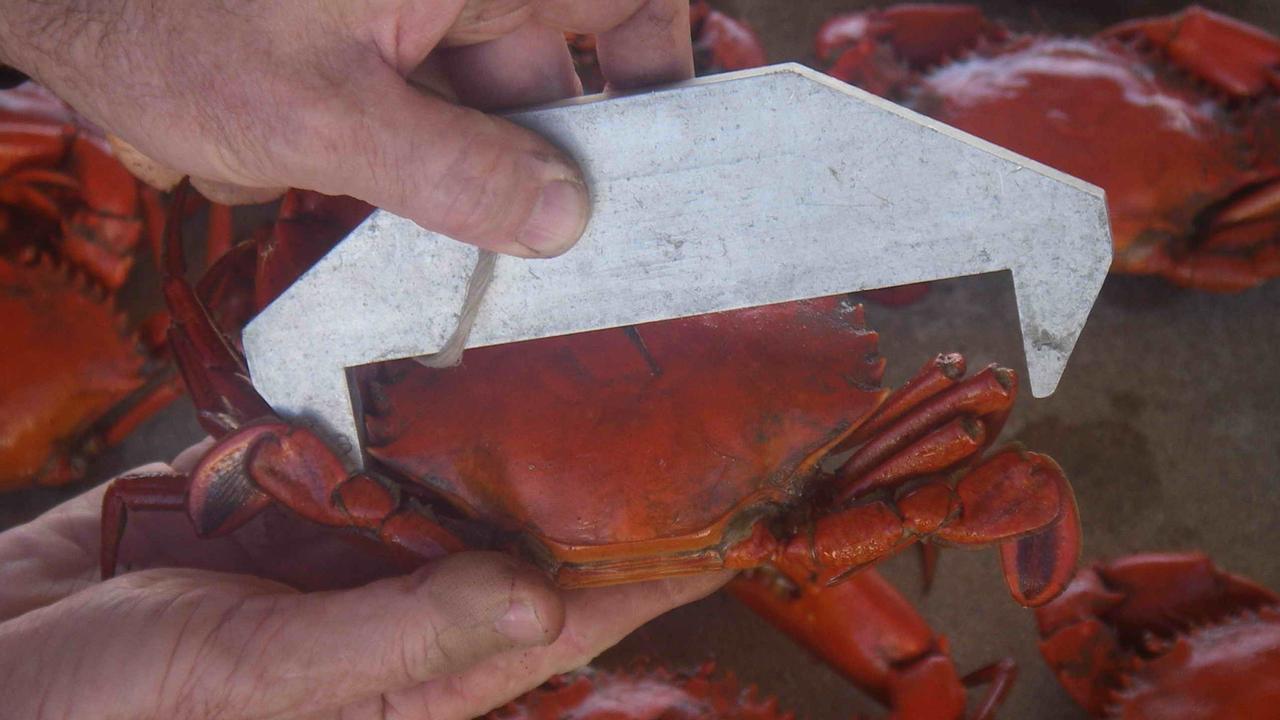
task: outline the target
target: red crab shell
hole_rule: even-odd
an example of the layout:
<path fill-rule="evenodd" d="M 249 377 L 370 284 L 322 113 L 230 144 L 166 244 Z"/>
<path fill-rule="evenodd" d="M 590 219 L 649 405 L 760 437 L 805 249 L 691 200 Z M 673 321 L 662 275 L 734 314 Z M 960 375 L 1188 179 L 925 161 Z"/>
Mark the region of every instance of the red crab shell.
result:
<path fill-rule="evenodd" d="M 861 309 L 839 299 L 823 299 L 469 351 L 461 367 L 435 372 L 414 368 L 392 382 L 377 383 L 370 394 L 383 399 L 367 408 L 368 452 L 401 475 L 420 479 L 475 517 L 495 525 L 533 531 L 566 563 L 591 565 L 604 574 L 647 570 L 624 567 L 631 561 L 650 563 L 650 556 L 676 554 L 685 559 L 665 569 L 668 573 L 704 566 L 720 543 L 740 538 L 760 514 L 806 494 L 817 463 L 839 436 L 878 407 L 886 392 L 878 388 L 883 368 L 875 333 L 866 329 Z"/>
<path fill-rule="evenodd" d="M 1131 719 L 1196 720 L 1275 717 L 1280 710 L 1280 596 L 1242 577 L 1222 572 L 1202 553 L 1136 555 L 1084 568 L 1061 597 L 1036 611 L 1041 636 L 1040 651 L 1072 697 L 1094 716 Z"/>
<path fill-rule="evenodd" d="M 125 328 L 125 322 L 92 284 L 74 270 L 57 266 L 48 260 L 11 261 L 0 256 L 0 314 L 5 351 L 0 354 L 0 418 L 0 490 L 14 489 L 30 483 L 56 484 L 77 478 L 82 470 L 82 457 L 104 440 L 95 436 L 94 428 L 144 386 L 145 349 Z"/>
<path fill-rule="evenodd" d="M 793 714 L 780 711 L 776 698 L 762 697 L 754 686 L 743 686 L 731 675 L 715 677 L 713 664 L 706 664 L 693 673 L 679 673 L 661 668 L 622 672 L 614 672 L 588 668 L 553 678 L 545 684 L 486 716 L 487 720 L 704 720 L 712 718 L 727 720 L 791 720 Z"/>
<path fill-rule="evenodd" d="M 833 75 L 905 104 L 949 124 L 1105 188 L 1107 193 L 1116 249 L 1113 271 L 1161 275 L 1179 284 L 1210 290 L 1239 290 L 1280 274 L 1280 50 L 1280 41 L 1258 29 L 1195 7 L 1175 16 L 1135 20 L 1109 29 L 1090 39 L 1017 35 L 984 18 L 974 6 L 905 5 L 831 19 L 818 34 L 818 51 Z"/>
<path fill-rule="evenodd" d="M 155 361 L 157 317 L 141 324 L 141 335 L 129 329 L 115 303 L 114 290 L 122 285 L 133 264 L 135 248 L 150 229 L 158 231 L 162 220 L 156 196 L 139 185 L 112 157 L 101 137 L 81 124 L 68 107 L 31 83 L 0 94 L 0 345 L 5 349 L 0 361 L 0 491 L 32 484 L 58 484 L 80 478 L 88 456 L 117 440 L 179 393 L 174 374 Z"/>

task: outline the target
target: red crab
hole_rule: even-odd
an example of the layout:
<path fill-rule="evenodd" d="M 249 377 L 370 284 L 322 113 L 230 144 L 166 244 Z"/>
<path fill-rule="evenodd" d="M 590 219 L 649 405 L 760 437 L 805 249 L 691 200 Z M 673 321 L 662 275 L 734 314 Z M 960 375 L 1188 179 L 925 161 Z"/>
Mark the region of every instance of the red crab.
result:
<path fill-rule="evenodd" d="M 819 58 L 833 75 L 1106 189 L 1113 228 L 1116 272 L 1160 275 L 1180 285 L 1215 291 L 1240 291 L 1280 274 L 1280 40 L 1259 29 L 1195 6 L 1173 16 L 1134 20 L 1107 29 L 1090 39 L 1020 35 L 986 19 L 974 6 L 911 4 L 832 18 L 816 37 Z"/>
<path fill-rule="evenodd" d="M 901 720 L 990 720 L 1007 695 L 1018 672 L 1011 659 L 1004 659 L 960 677 L 951 659 L 945 637 L 935 635 L 913 607 L 875 569 L 864 569 L 838 584 L 827 586 L 809 582 L 806 577 L 785 573 L 773 565 L 745 572 L 729 584 L 730 593 L 892 710 L 892 717 Z M 966 713 L 966 688 L 985 683 L 989 688 L 971 712 Z"/>
<path fill-rule="evenodd" d="M 588 668 L 556 677 L 504 707 L 485 715 L 486 720 L 561 720 L 567 718 L 578 720 L 705 720 L 711 718 L 726 720 L 789 720 L 793 715 L 780 711 L 776 698 L 762 697 L 754 686 L 743 687 L 732 675 L 715 678 L 713 665 L 706 664 L 694 673 L 679 673 L 660 668 L 623 672 L 611 672 Z"/>
<path fill-rule="evenodd" d="M 765 65 L 765 55 L 760 41 L 748 25 L 713 8 L 704 0 L 694 0 L 690 5 L 690 18 L 695 64 L 695 72 L 698 76 Z M 569 33 L 565 36 L 586 93 L 601 92 L 604 88 L 604 82 L 595 55 L 595 36 Z"/>
<path fill-rule="evenodd" d="M 773 562 L 827 583 L 921 539 L 961 545 L 1000 543 L 1010 589 L 1023 604 L 1038 604 L 1056 595 L 1074 570 L 1080 540 L 1072 492 L 1058 466 L 1045 456 L 1009 450 L 979 461 L 1012 406 L 1017 384 L 1012 371 L 992 366 L 965 380 L 962 358 L 942 355 L 893 395 L 878 388 L 883 365 L 860 309 L 836 297 L 476 350 L 458 368 L 432 371 L 407 360 L 363 372 L 367 450 L 377 464 L 368 472 L 348 476 L 335 454 L 313 433 L 278 419 L 247 382 L 242 360 L 183 278 L 180 253 L 172 252 L 164 286 L 174 320 L 170 342 L 206 428 L 219 440 L 189 475 L 121 479 L 104 498 L 103 572 L 111 575 L 127 510 L 185 510 L 201 536 L 229 533 L 272 502 L 319 524 L 357 529 L 416 560 L 467 546 L 518 547 L 566 587 L 604 584 Z M 295 254 L 278 249 L 256 255 L 267 265 Z M 181 249 L 175 223 L 168 241 L 169 250 Z M 284 276 L 260 268 L 256 277 Z"/>
<path fill-rule="evenodd" d="M 84 126 L 71 109 L 34 83 L 27 83 L 17 88 L 0 92 L 0 246 L 7 254 L 30 247 L 59 256 L 109 291 L 119 290 L 133 265 L 135 249 L 150 225 L 156 244 L 163 213 L 156 195 L 140 186 L 110 152 L 102 135 Z"/>
<path fill-rule="evenodd" d="M 1220 571 L 1203 553 L 1135 555 L 1083 569 L 1060 598 L 1036 611 L 1041 636 L 1040 651 L 1072 697 L 1094 716 L 1114 718 L 1178 720 L 1275 717 L 1280 710 L 1280 596 L 1244 578 Z"/>
<path fill-rule="evenodd" d="M 0 320 L 0 335 L 5 352 L 0 355 L 0 491 L 35 484 L 59 484 L 81 476 L 86 461 L 98 448 L 115 442 L 180 392 L 175 375 L 155 356 L 162 339 L 163 318 L 142 323 L 138 331 L 130 330 L 113 296 L 128 276 L 138 244 L 153 229 L 157 245 L 163 213 L 155 194 L 139 185 L 111 156 L 101 136 L 80 124 L 69 108 L 31 83 L 0 93 Z"/>

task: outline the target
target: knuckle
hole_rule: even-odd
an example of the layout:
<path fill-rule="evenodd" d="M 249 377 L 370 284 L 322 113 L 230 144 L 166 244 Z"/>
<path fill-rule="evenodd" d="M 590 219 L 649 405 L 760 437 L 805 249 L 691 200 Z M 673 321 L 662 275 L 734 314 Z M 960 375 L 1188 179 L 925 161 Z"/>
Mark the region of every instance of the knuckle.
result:
<path fill-rule="evenodd" d="M 601 651 L 600 642 L 594 635 L 584 634 L 583 628 L 573 624 L 567 624 L 556 642 L 556 661 L 550 671 L 553 675 L 571 671 L 590 663 Z"/>
<path fill-rule="evenodd" d="M 471 237 L 489 237 L 513 233 L 519 229 L 520 219 L 527 213 L 532 201 L 532 192 L 524 187 L 530 184 L 520 165 L 520 154 L 504 147 L 488 133 L 470 130 L 448 163 L 436 189 L 442 202 L 440 219 L 444 233 Z"/>
<path fill-rule="evenodd" d="M 670 28 L 683 19 L 682 10 L 678 4 L 684 0 L 649 0 L 642 4 L 634 17 L 638 21 L 655 28 Z"/>
<path fill-rule="evenodd" d="M 487 0 L 482 2 L 467 2 L 446 37 L 446 43 L 454 45 L 465 45 L 492 39 L 511 32 L 527 21 L 534 10 L 534 0 Z"/>

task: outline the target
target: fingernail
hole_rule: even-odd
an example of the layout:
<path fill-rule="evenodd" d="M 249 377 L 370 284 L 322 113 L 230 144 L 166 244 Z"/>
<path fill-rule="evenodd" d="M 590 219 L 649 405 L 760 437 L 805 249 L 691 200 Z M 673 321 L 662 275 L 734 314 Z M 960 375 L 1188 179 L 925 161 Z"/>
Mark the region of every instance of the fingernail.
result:
<path fill-rule="evenodd" d="M 528 220 L 516 238 L 516 242 L 538 255 L 548 257 L 561 254 L 574 244 L 584 230 L 589 214 L 589 199 L 585 188 L 581 183 L 565 180 L 554 180 L 544 185 Z"/>
<path fill-rule="evenodd" d="M 506 613 L 494 623 L 497 631 L 517 644 L 522 646 L 543 645 L 547 643 L 547 631 L 532 605 L 525 601 L 515 600 L 510 605 Z"/>

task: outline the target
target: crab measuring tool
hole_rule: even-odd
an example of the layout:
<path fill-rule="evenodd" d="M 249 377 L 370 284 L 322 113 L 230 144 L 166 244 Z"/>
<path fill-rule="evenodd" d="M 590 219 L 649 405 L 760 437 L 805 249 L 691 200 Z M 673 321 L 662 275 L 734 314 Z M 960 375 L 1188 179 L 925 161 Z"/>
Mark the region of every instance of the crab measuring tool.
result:
<path fill-rule="evenodd" d="M 509 115 L 509 119 L 543 135 L 579 161 L 592 195 L 592 216 L 578 245 L 559 258 L 530 260 L 501 256 L 465 347 L 478 347 L 1001 270 L 1012 271 L 1032 393 L 1040 398 L 1053 392 L 1111 263 L 1111 238 L 1102 190 L 799 65 L 785 64 L 704 78 L 632 94 L 588 96 Z M 330 440 L 353 468 L 361 466 L 359 400 L 347 378 L 352 366 L 438 352 L 455 329 L 479 251 L 384 211 L 377 211 L 256 317 L 242 334 L 253 385 L 282 417 L 308 425 Z"/>

